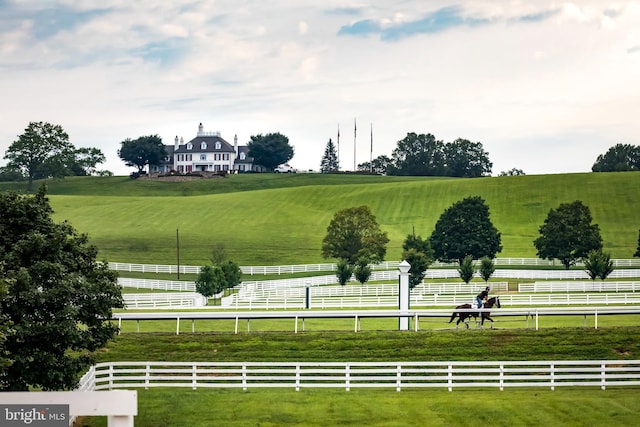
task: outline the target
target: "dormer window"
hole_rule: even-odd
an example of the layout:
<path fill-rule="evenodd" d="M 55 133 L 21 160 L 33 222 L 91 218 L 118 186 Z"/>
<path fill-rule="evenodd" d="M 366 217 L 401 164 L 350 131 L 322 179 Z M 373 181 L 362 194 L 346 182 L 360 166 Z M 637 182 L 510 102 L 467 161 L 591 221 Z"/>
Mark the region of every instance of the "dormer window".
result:
<path fill-rule="evenodd" d="M 241 160 L 245 160 L 246 156 L 247 155 L 243 152 L 240 153 L 240 158 Z"/>
<path fill-rule="evenodd" d="M 188 143 L 186 147 L 187 150 L 192 150 L 193 146 L 191 143 Z"/>
<path fill-rule="evenodd" d="M 215 147 L 215 149 L 219 150 L 220 148 L 221 150 L 221 144 L 220 142 L 216 142 Z"/>
<path fill-rule="evenodd" d="M 207 143 L 205 142 L 201 142 L 201 150 L 203 150 L 207 148 Z"/>

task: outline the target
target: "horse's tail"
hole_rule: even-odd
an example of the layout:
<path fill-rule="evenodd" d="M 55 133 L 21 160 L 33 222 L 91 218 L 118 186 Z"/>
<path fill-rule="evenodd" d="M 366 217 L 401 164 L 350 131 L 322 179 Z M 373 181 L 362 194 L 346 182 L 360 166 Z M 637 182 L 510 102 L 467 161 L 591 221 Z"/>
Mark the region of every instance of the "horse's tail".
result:
<path fill-rule="evenodd" d="M 452 314 L 452 315 L 448 323 L 452 323 L 455 318 L 457 314 L 458 313 L 454 311 Z"/>

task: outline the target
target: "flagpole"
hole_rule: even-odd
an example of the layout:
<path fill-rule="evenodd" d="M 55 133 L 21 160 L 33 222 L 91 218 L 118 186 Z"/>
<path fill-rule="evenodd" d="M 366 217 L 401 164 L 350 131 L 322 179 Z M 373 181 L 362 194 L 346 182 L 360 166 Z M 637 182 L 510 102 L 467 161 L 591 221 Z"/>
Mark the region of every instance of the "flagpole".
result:
<path fill-rule="evenodd" d="M 356 120 L 354 117 L 354 148 L 353 171 L 356 172 L 356 139 L 357 129 Z"/>
<path fill-rule="evenodd" d="M 339 155 L 340 149 L 340 136 L 339 125 L 338 123 L 337 138 L 337 154 L 338 170 L 339 168 L 339 163 L 340 159 Z"/>
<path fill-rule="evenodd" d="M 370 157 L 370 171 L 372 174 L 373 170 L 372 158 L 373 148 L 373 131 L 372 122 L 371 124 L 371 138 Z"/>

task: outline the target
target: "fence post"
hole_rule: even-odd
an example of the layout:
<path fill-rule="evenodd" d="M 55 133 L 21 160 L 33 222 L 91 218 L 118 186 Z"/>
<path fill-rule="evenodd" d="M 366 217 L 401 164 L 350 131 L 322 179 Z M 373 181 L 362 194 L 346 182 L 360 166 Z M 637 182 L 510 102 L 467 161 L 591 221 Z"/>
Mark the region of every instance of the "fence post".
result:
<path fill-rule="evenodd" d="M 192 389 L 195 390 L 197 389 L 197 366 L 198 365 L 194 364 L 192 366 Z"/>
<path fill-rule="evenodd" d="M 401 390 L 402 368 L 401 365 L 397 365 L 396 386 L 397 393 L 398 392 L 402 391 Z"/>
<path fill-rule="evenodd" d="M 399 264 L 398 268 L 400 272 L 399 283 L 399 309 L 401 313 L 399 317 L 399 330 L 404 331 L 409 330 L 409 318 L 406 316 L 402 316 L 402 312 L 407 312 L 409 309 L 410 300 L 409 281 L 409 273 L 410 265 L 405 259 Z"/>
<path fill-rule="evenodd" d="M 348 362 L 345 366 L 345 377 L 346 387 L 346 391 L 350 391 L 350 365 Z"/>
<path fill-rule="evenodd" d="M 243 391 L 246 391 L 247 389 L 247 374 L 246 370 L 247 370 L 246 364 L 243 364 L 242 367 L 242 381 Z"/>
<path fill-rule="evenodd" d="M 601 364 L 601 389 L 604 390 L 605 390 L 606 386 L 606 364 L 602 363 L 604 364 Z"/>
<path fill-rule="evenodd" d="M 448 366 L 448 391 L 452 392 L 453 374 L 452 366 L 450 363 Z"/>
<path fill-rule="evenodd" d="M 295 387 L 296 391 L 299 391 L 300 389 L 300 365 L 296 365 L 296 376 Z"/>

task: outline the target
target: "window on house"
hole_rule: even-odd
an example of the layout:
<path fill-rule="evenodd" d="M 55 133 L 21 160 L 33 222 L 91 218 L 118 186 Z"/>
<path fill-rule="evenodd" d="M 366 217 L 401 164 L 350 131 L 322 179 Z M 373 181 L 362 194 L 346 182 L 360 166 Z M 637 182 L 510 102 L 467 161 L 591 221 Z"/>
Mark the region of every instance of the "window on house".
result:
<path fill-rule="evenodd" d="M 202 142 L 201 145 L 201 149 L 203 150 L 207 148 L 207 144 L 206 142 Z"/>
<path fill-rule="evenodd" d="M 221 149 L 221 144 L 220 142 L 216 142 L 215 147 L 217 149 Z"/>
<path fill-rule="evenodd" d="M 241 153 L 240 154 L 240 158 L 241 160 L 245 160 L 246 156 L 247 155 L 243 152 Z"/>
<path fill-rule="evenodd" d="M 202 160 L 202 161 L 206 160 L 207 157 L 206 154 L 201 154 L 200 156 L 200 160 Z"/>
<path fill-rule="evenodd" d="M 223 159 L 225 160 L 229 160 L 229 155 L 230 154 L 226 153 L 223 155 Z"/>
<path fill-rule="evenodd" d="M 193 146 L 191 143 L 188 143 L 186 147 L 187 149 L 188 150 L 192 150 Z"/>

